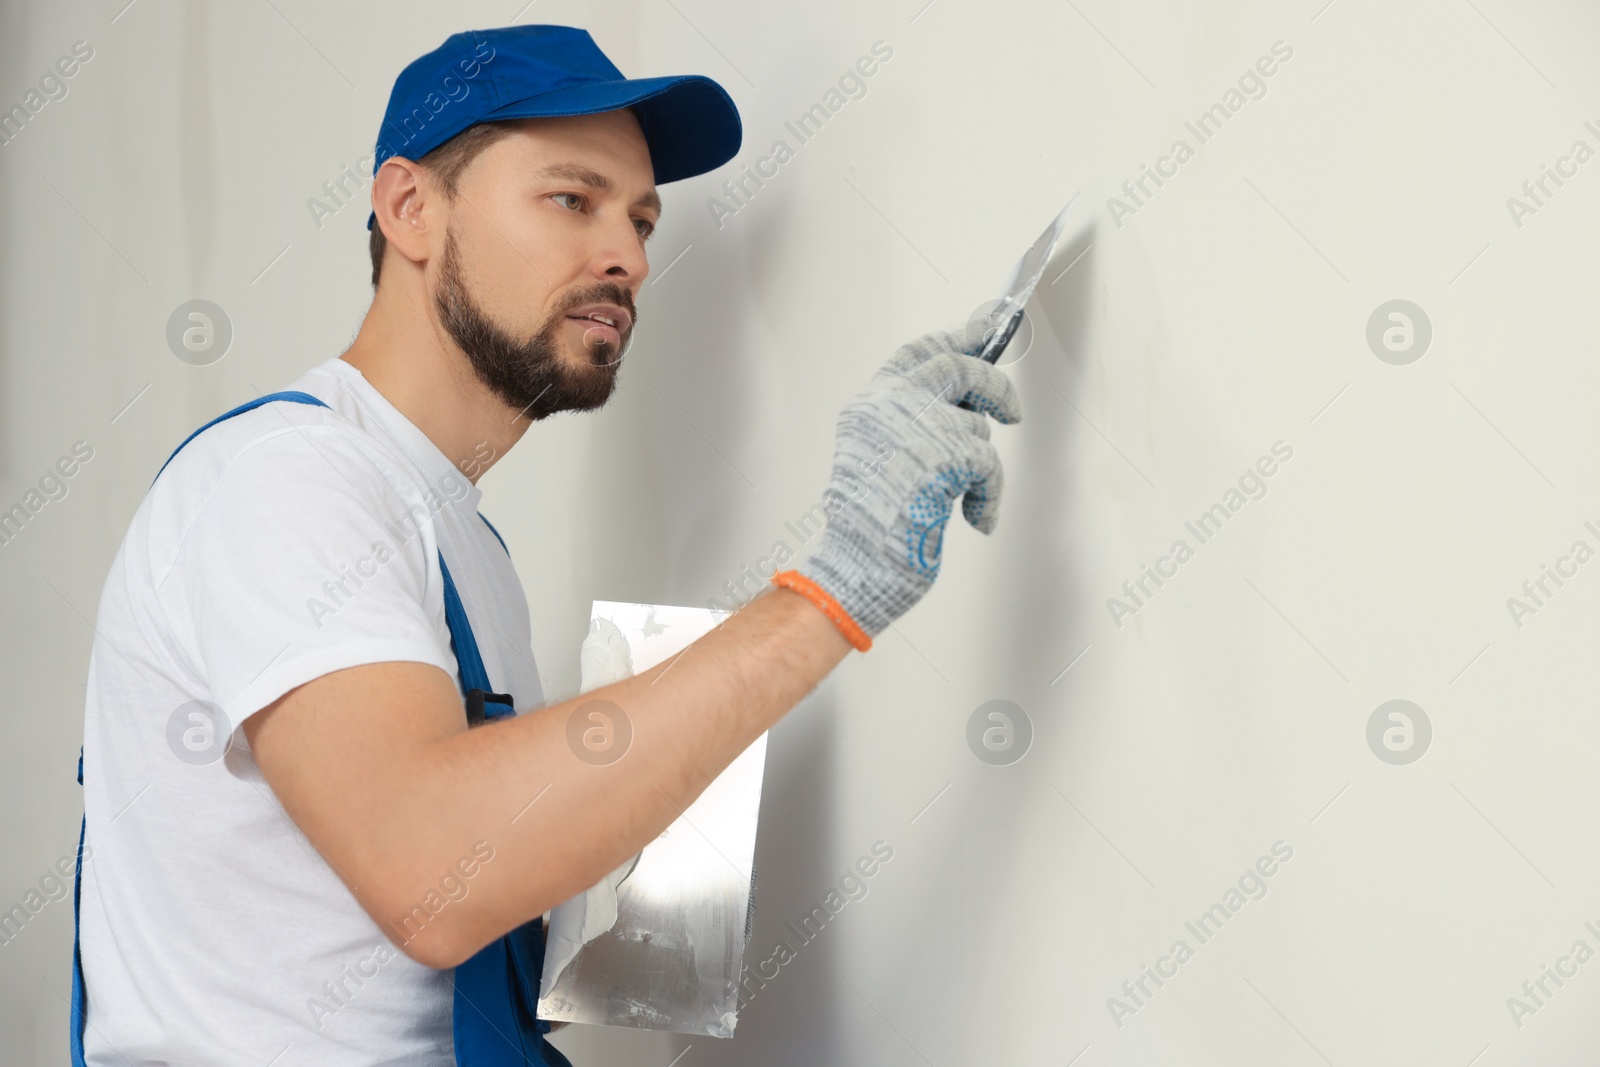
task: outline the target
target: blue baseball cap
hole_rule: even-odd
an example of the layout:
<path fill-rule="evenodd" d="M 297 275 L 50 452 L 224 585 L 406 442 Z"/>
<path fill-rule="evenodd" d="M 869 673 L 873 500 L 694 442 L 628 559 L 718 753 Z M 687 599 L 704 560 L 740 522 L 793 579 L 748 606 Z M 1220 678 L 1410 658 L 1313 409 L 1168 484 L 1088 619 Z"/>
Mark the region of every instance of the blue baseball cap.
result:
<path fill-rule="evenodd" d="M 555 25 L 527 25 L 461 32 L 406 66 L 395 81 L 376 145 L 372 175 L 393 155 L 416 160 L 477 123 L 512 119 L 585 115 L 633 107 L 650 151 L 655 183 L 662 184 L 710 171 L 734 157 L 742 142 L 742 123 L 732 98 L 715 80 L 698 74 L 627 80 L 583 29 Z M 369 215 L 369 231 L 376 217 Z"/>

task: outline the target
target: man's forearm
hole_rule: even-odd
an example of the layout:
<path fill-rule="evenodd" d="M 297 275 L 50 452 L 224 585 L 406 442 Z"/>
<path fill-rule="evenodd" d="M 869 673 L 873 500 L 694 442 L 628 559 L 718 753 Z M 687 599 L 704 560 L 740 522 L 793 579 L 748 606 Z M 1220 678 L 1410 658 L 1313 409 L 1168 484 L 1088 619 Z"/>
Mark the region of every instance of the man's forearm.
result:
<path fill-rule="evenodd" d="M 403 837 L 392 843 L 413 852 L 418 862 L 405 864 L 420 881 L 413 893 L 427 890 L 472 842 L 485 841 L 494 854 L 467 884 L 470 891 L 415 934 L 417 957 L 444 966 L 595 883 L 664 830 L 734 758 L 816 686 L 851 649 L 848 643 L 824 614 L 798 593 L 776 588 L 757 598 L 677 656 L 636 676 L 537 711 L 439 739 L 418 751 L 403 802 L 392 824 Z M 632 735 L 625 756 L 598 766 L 578 758 L 569 746 L 568 719 L 591 710 L 625 718 Z M 403 893 L 389 933 L 404 941 L 411 907 Z"/>

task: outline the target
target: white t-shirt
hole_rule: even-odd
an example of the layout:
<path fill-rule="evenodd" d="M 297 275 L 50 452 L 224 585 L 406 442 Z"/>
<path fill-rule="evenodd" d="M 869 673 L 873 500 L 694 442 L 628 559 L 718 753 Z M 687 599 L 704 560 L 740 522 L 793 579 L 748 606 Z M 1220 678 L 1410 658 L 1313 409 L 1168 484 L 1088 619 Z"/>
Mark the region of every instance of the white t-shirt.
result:
<path fill-rule="evenodd" d="M 540 677 L 531 654 L 528 606 L 507 552 L 476 511 L 481 493 L 422 432 L 377 392 L 351 364 L 332 358 L 291 385 L 332 406 L 271 403 L 213 426 L 187 444 L 156 481 L 133 519 L 103 589 L 89 670 L 85 726 L 84 799 L 91 859 L 83 866 L 80 940 L 88 1000 L 85 1052 L 90 1065 L 223 1065 L 453 1064 L 451 975 L 411 961 L 386 937 L 287 815 L 257 768 L 239 724 L 293 688 L 331 671 L 384 660 L 435 664 L 460 682 L 445 617 L 438 552 L 442 550 L 469 616 L 494 691 L 512 694 L 520 712 L 543 704 Z M 207 703 L 226 719 L 212 737 Z"/>

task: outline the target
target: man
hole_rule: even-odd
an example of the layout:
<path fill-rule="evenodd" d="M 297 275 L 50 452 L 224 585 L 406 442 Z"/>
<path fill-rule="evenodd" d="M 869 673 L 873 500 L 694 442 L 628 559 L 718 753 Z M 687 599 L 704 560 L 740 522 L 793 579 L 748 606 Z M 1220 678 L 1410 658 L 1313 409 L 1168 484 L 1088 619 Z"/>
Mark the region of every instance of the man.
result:
<path fill-rule="evenodd" d="M 861 649 L 923 595 L 938 574 L 943 527 L 958 496 L 966 518 L 986 533 L 995 524 L 1002 480 L 985 415 L 1017 422 L 1018 398 L 1004 374 L 967 354 L 959 329 L 905 345 L 840 416 L 827 528 L 817 552 L 669 665 L 545 708 L 521 585 L 498 536 L 477 513 L 477 479 L 540 417 L 604 404 L 636 325 L 635 301 L 648 273 L 646 243 L 662 212 L 655 185 L 716 168 L 738 151 L 739 117 L 726 93 L 705 77 L 625 80 L 582 30 L 535 26 L 457 34 L 398 78 L 379 141 L 372 192 L 373 303 L 351 348 L 308 372 L 286 393 L 199 431 L 167 462 L 133 520 L 104 589 L 90 668 L 83 763 L 87 850 L 79 901 L 83 1062 L 103 1064 L 559 1063 L 512 986 L 538 980 L 539 916 L 595 883 L 655 837 L 742 751 L 802 698 L 854 647 Z M 577 758 L 566 739 L 575 709 L 604 698 L 633 730 L 626 757 L 601 767 Z"/>

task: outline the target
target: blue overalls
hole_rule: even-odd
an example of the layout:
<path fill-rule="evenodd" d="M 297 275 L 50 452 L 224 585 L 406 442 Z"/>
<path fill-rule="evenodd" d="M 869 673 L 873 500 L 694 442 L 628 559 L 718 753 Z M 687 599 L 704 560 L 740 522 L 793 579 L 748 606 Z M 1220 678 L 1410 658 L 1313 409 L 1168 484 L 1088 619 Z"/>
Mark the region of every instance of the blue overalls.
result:
<path fill-rule="evenodd" d="M 545 945 L 541 919 L 537 918 L 491 943 L 453 970 L 453 1033 L 456 1063 L 461 1067 L 571 1067 L 570 1061 L 544 1039 L 550 1024 L 537 1019 L 536 1009 Z M 466 611 L 441 553 L 439 557 L 446 619 L 465 697 L 468 726 L 516 714 L 512 696 L 493 692 Z M 73 1067 L 85 1067 L 83 1043 L 87 999 L 77 932 L 81 893 L 81 872 L 86 819 L 81 827 L 74 890 L 75 931 L 71 1009 L 71 1050 Z M 322 400 L 301 391 L 282 391 L 247 402 L 204 424 L 175 449 L 167 464 L 188 443 L 211 426 L 269 402 L 281 401 L 328 407 Z M 80 751 L 78 782 L 83 783 L 83 757 Z M 506 545 L 496 530 L 484 519 L 496 539 Z"/>

